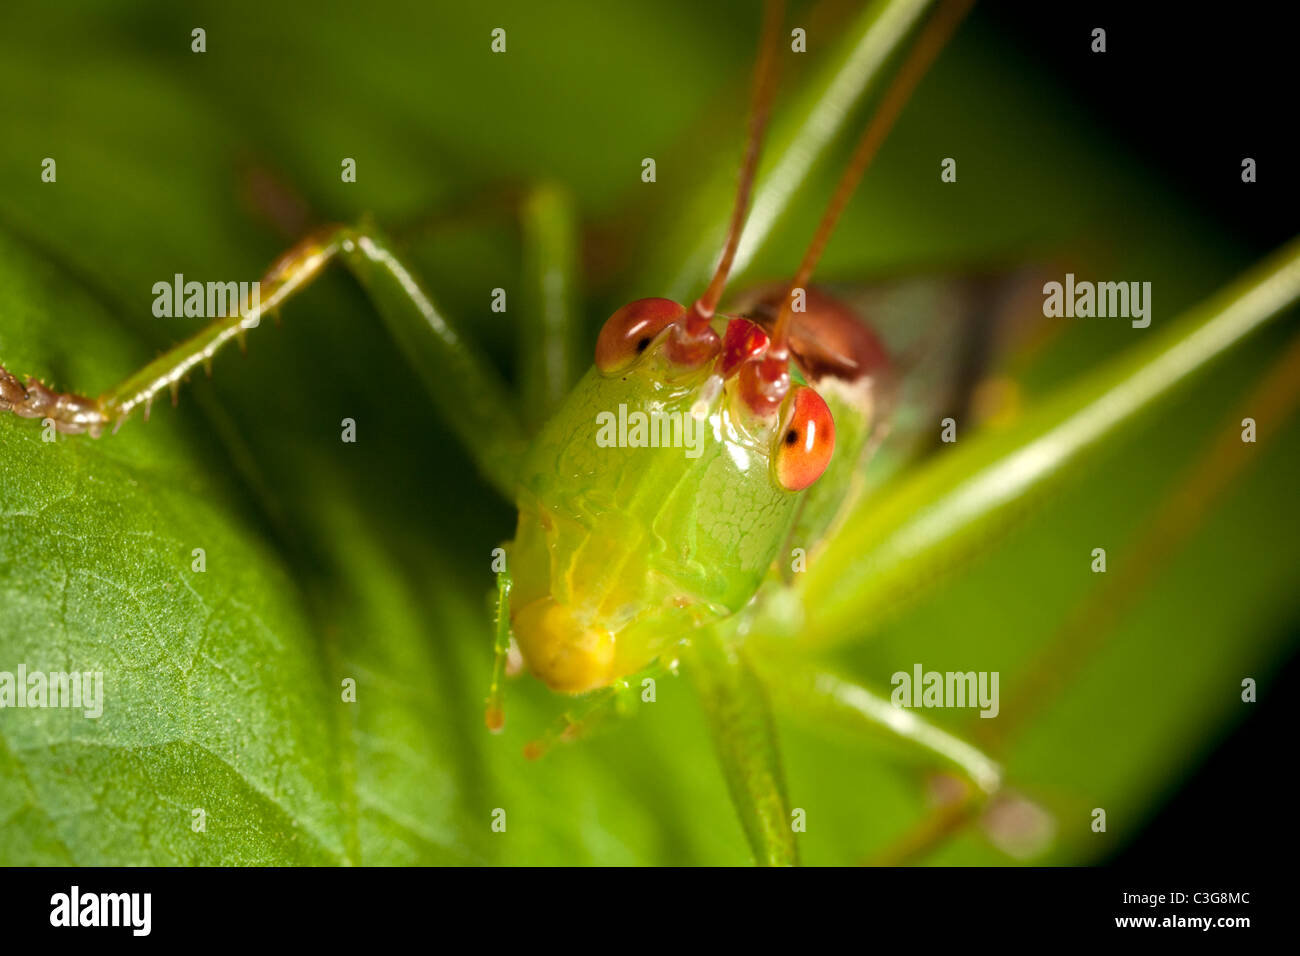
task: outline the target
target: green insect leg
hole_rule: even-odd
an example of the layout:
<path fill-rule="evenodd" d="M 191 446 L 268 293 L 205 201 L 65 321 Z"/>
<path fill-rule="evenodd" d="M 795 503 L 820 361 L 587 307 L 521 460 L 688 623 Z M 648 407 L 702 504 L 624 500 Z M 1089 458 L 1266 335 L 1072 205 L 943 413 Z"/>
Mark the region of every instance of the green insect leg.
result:
<path fill-rule="evenodd" d="M 659 659 L 646 668 L 583 697 L 581 706 L 566 712 L 540 737 L 525 745 L 524 755 L 529 759 L 539 759 L 558 743 L 569 743 L 587 735 L 611 719 L 629 715 L 635 707 L 644 681 L 649 678 L 656 679 L 671 668 Z"/>
<path fill-rule="evenodd" d="M 488 695 L 485 722 L 489 730 L 496 734 L 503 730 L 505 720 L 502 684 L 511 641 L 510 610 L 509 600 L 513 581 L 507 569 L 498 572 L 498 593 L 496 611 L 496 632 L 495 636 L 493 673 Z"/>
<path fill-rule="evenodd" d="M 778 866 L 797 865 L 798 859 L 789 801 L 787 797 L 774 721 L 765 689 L 739 646 L 730 640 L 730 627 L 701 629 L 689 646 L 688 671 L 696 683 L 728 788 L 756 861 L 761 865 Z"/>
<path fill-rule="evenodd" d="M 892 738 L 930 764 L 944 768 L 951 792 L 943 804 L 877 858 L 876 863 L 902 864 L 921 858 L 974 819 L 1002 791 L 1003 773 L 999 765 L 976 747 L 918 716 L 915 712 L 894 706 L 891 701 L 861 686 L 829 673 L 794 661 L 756 656 L 754 661 L 770 690 L 775 708 L 800 720 L 839 726 L 851 732 Z"/>
<path fill-rule="evenodd" d="M 335 258 L 343 261 L 370 295 L 389 330 L 420 377 L 434 403 L 487 478 L 507 497 L 513 498 L 515 476 L 525 445 L 523 431 L 503 382 L 484 359 L 461 338 L 373 225 L 366 222 L 357 227 L 330 226 L 313 233 L 284 254 L 260 281 L 258 298 L 244 310 L 218 319 L 97 398 L 54 392 L 32 379 L 24 383 L 0 366 L 0 411 L 9 410 L 23 417 L 50 418 L 61 432 L 99 434 L 108 426 L 116 428 L 139 407 L 147 416 L 155 395 L 167 388 L 174 393 L 198 364 L 209 368 L 214 355 L 232 341 L 243 343 L 248 331 L 259 326 L 264 315 L 275 314 L 296 293 L 311 283 Z"/>
<path fill-rule="evenodd" d="M 580 361 L 577 281 L 578 269 L 578 223 L 571 196 L 561 186 L 546 184 L 534 188 L 525 198 L 520 209 L 526 293 L 524 320 L 520 327 L 520 372 L 524 419 L 535 430 L 554 413 L 587 363 Z"/>
<path fill-rule="evenodd" d="M 825 671 L 783 659 L 755 656 L 754 665 L 768 686 L 776 709 L 801 719 L 837 725 L 856 733 L 883 735 L 896 739 L 931 763 L 956 772 L 984 796 L 991 796 L 1001 788 L 1003 776 L 1000 765 L 976 747 L 919 716 L 915 711 L 897 707 L 889 700 L 859 685 Z"/>

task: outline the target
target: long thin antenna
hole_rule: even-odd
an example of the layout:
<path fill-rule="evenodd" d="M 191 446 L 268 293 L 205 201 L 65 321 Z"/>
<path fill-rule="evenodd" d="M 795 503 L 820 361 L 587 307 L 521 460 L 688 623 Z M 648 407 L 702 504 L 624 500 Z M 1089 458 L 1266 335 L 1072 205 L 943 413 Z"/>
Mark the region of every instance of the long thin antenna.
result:
<path fill-rule="evenodd" d="M 721 297 L 737 251 L 747 214 L 776 82 L 776 51 L 784 15 L 784 0 L 766 0 L 760 42 L 760 53 L 755 67 L 748 137 L 739 177 L 736 199 L 722 255 L 709 286 L 694 304 L 691 320 L 703 324 L 711 319 Z"/>
<path fill-rule="evenodd" d="M 773 330 L 769 356 L 783 357 L 786 351 L 794 290 L 806 286 L 843 211 L 866 169 L 882 144 L 917 85 L 972 5 L 974 0 L 952 0 L 944 4 L 926 25 L 900 68 L 859 140 L 786 295 Z"/>

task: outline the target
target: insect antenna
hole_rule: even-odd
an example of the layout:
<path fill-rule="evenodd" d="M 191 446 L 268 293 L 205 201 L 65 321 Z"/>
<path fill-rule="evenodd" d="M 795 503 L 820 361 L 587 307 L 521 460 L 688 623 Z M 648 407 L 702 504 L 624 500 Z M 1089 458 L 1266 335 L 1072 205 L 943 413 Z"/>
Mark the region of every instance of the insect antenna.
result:
<path fill-rule="evenodd" d="M 782 371 L 788 358 L 788 342 L 795 290 L 805 288 L 842 213 L 866 169 L 878 151 L 915 88 L 970 8 L 974 0 L 950 0 L 939 9 L 925 26 L 880 102 L 879 106 L 861 136 L 785 296 L 772 332 L 767 364 L 772 368 L 779 365 Z"/>
<path fill-rule="evenodd" d="M 766 0 L 760 38 L 760 50 L 754 73 L 748 135 L 739 175 L 735 202 L 721 256 L 709 285 L 693 306 L 686 318 L 687 332 L 698 336 L 707 329 L 720 300 L 734 260 L 746 219 L 778 74 L 776 54 L 781 26 L 784 19 L 784 0 Z"/>

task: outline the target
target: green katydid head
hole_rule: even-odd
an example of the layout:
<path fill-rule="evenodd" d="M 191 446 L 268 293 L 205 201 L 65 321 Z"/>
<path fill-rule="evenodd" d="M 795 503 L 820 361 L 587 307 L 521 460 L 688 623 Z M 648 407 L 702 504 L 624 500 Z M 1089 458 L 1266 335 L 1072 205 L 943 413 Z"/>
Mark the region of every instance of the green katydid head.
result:
<path fill-rule="evenodd" d="M 513 630 L 530 669 L 555 690 L 577 693 L 604 686 L 647 665 L 701 624 L 737 611 L 753 596 L 787 535 L 802 492 L 816 481 L 830 462 L 836 428 L 827 404 L 813 387 L 791 382 L 791 357 L 773 356 L 773 341 L 758 320 L 722 317 L 691 327 L 692 312 L 667 299 L 641 299 L 621 308 L 606 322 L 596 345 L 596 363 L 535 440 L 520 480 L 518 530 L 511 549 Z M 796 366 L 806 374 L 816 364 L 800 360 Z"/>

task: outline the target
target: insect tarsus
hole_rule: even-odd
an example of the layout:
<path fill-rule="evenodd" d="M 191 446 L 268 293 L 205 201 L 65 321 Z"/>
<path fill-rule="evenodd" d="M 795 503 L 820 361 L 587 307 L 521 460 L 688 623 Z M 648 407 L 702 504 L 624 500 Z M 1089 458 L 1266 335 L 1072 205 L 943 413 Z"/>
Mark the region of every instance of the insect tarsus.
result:
<path fill-rule="evenodd" d="M 71 392 L 56 392 L 30 376 L 25 385 L 4 367 L 0 365 L 0 411 L 10 411 L 21 417 L 49 420 L 59 432 L 71 434 L 87 433 L 97 438 L 109 420 L 97 400 Z"/>

